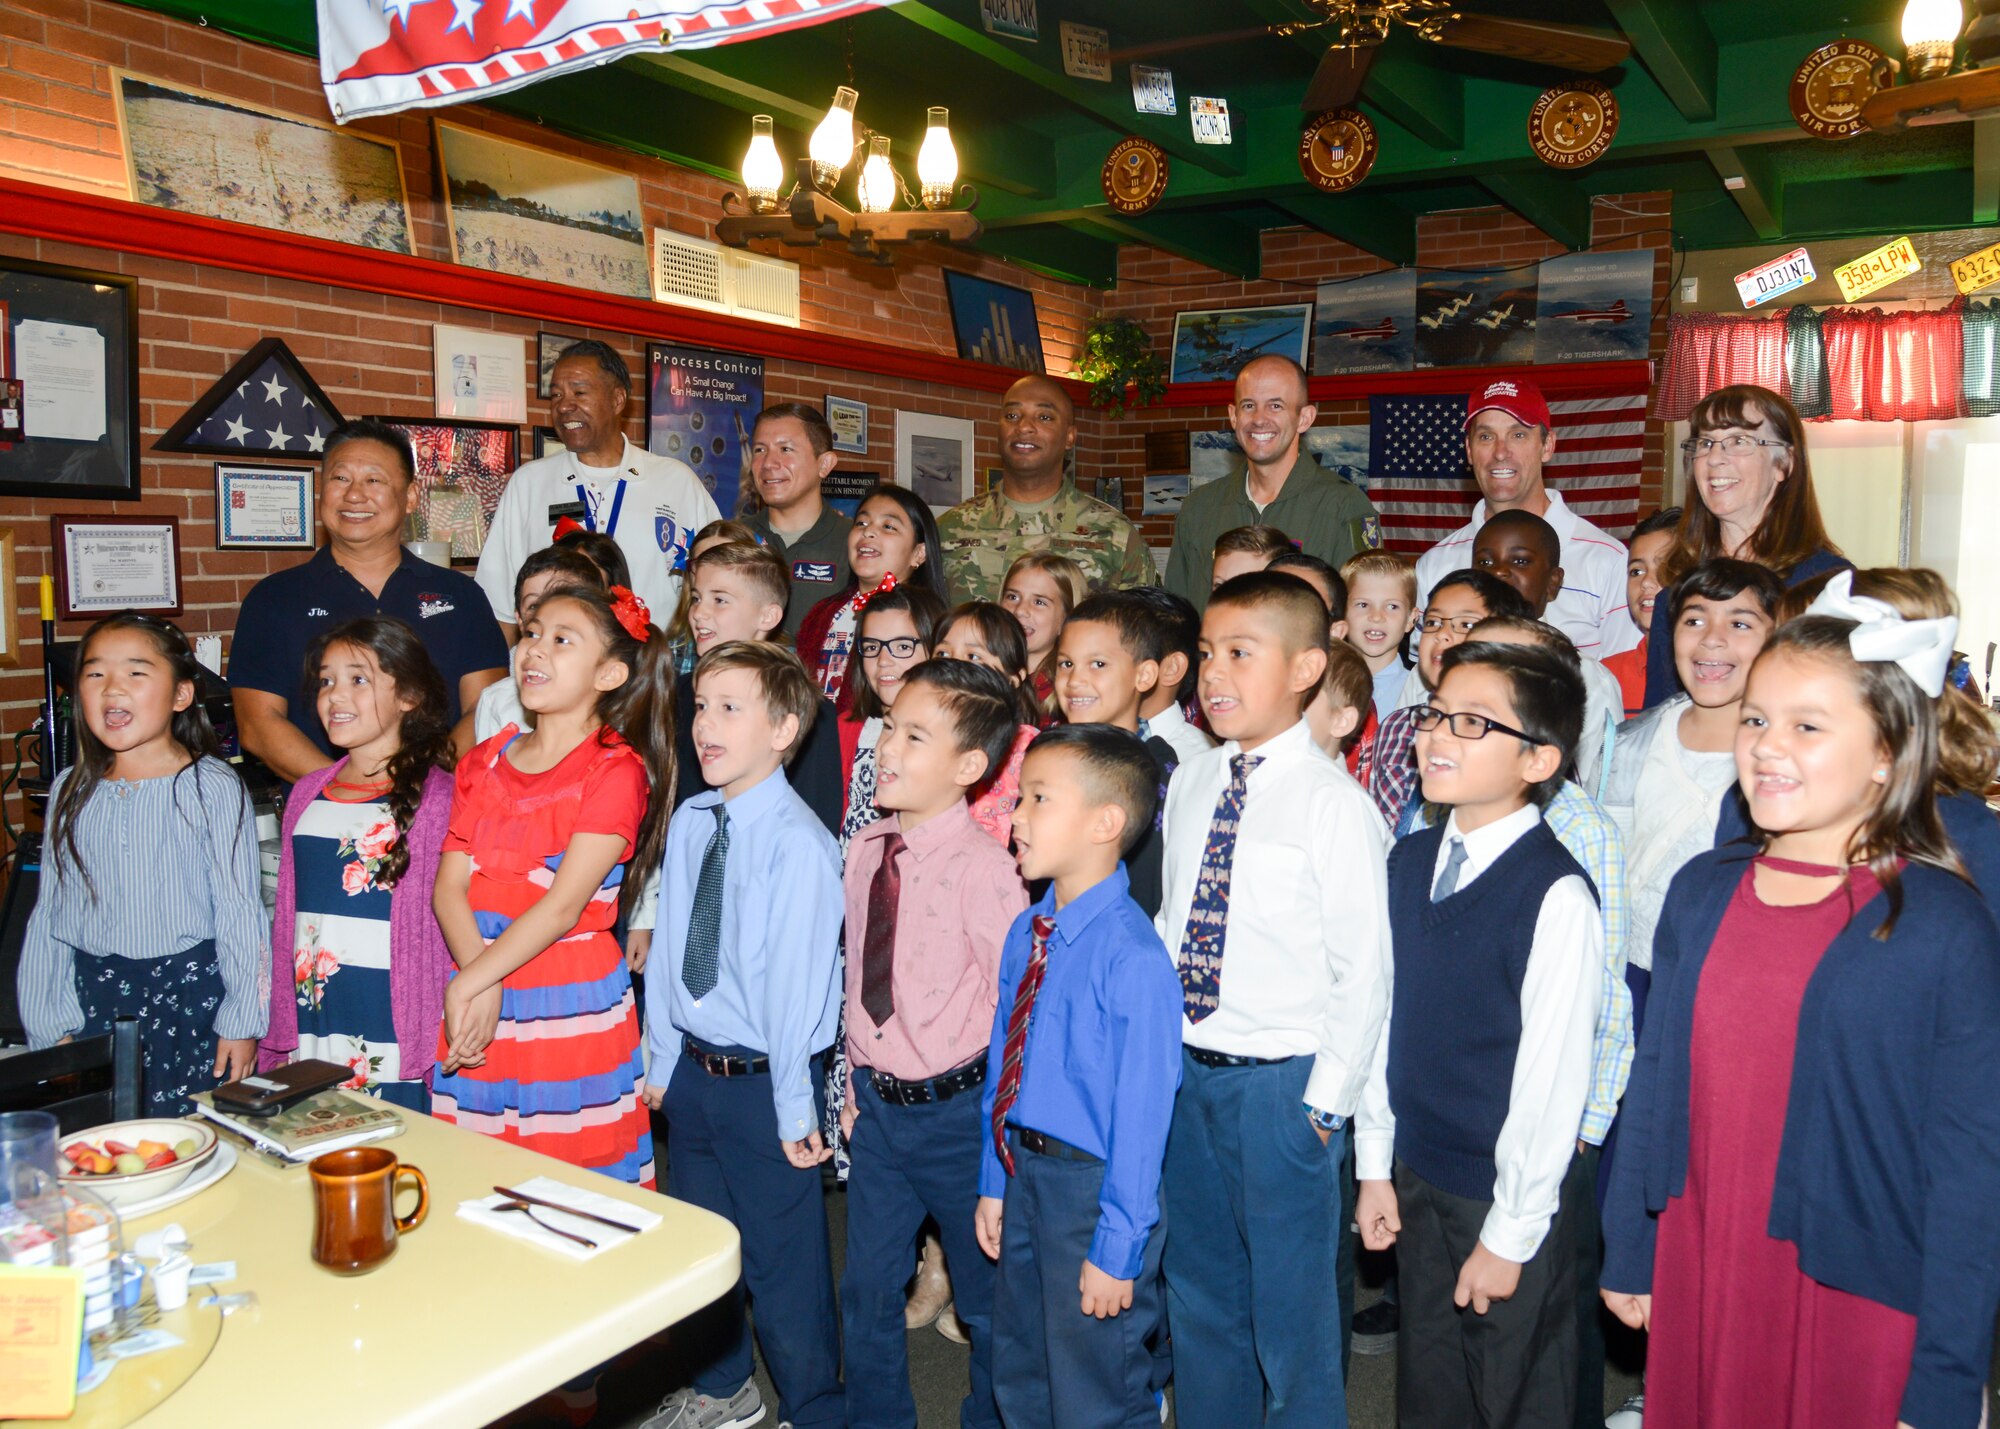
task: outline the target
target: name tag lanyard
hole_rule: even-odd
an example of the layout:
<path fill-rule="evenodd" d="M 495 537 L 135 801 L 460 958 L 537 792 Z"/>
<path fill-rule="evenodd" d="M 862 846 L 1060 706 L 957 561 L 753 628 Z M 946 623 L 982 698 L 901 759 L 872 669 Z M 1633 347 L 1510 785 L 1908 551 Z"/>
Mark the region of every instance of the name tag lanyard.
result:
<path fill-rule="evenodd" d="M 585 528 L 594 533 L 599 530 L 598 517 L 598 504 L 586 486 L 579 481 L 574 486 L 575 496 L 583 508 Z M 609 517 L 603 528 L 604 534 L 615 537 L 618 522 L 627 485 L 626 479 L 621 477 L 617 481 L 611 502 Z"/>

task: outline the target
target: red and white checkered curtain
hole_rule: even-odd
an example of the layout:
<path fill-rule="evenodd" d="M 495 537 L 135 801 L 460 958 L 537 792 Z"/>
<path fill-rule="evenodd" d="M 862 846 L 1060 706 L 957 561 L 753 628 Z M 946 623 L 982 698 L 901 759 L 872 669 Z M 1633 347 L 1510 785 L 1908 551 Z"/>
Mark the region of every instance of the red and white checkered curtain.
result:
<path fill-rule="evenodd" d="M 1838 308 L 1827 311 L 1823 320 L 1831 419 L 1878 421 L 1948 420 L 1964 415 L 1962 322 L 1958 310 L 1885 312 L 1879 309 Z"/>
<path fill-rule="evenodd" d="M 1761 317 L 1742 317 L 1719 314 L 1677 314 L 1670 318 L 1665 372 L 1651 414 L 1661 420 L 1682 420 L 1703 397 L 1722 387 L 1740 383 L 1751 383 L 1782 392 L 1786 383 L 1785 345 L 1787 321 L 1782 313 Z"/>

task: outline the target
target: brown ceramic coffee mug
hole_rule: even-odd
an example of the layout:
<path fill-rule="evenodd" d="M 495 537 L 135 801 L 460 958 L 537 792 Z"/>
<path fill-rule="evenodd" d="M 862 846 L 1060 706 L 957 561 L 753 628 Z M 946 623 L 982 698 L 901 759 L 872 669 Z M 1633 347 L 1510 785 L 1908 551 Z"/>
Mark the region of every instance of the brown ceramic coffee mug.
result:
<path fill-rule="evenodd" d="M 313 1159 L 309 1165 L 315 1199 L 315 1226 L 312 1253 L 314 1261 L 338 1274 L 361 1274 L 376 1268 L 395 1252 L 399 1234 L 420 1227 L 428 1211 L 428 1181 L 417 1167 L 400 1164 L 394 1154 L 382 1148 L 362 1146 L 331 1152 Z M 393 1202 L 400 1181 L 413 1177 L 419 1198 L 410 1216 L 398 1217 Z"/>

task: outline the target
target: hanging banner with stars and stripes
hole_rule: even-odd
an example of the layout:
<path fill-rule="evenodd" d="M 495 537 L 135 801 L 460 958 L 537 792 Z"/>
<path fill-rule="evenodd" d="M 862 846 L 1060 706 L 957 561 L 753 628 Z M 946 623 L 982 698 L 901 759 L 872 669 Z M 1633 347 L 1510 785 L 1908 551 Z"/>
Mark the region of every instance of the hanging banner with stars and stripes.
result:
<path fill-rule="evenodd" d="M 315 457 L 323 451 L 326 436 L 344 419 L 282 340 L 267 337 L 255 345 L 154 444 L 157 451 L 225 456 L 276 455 Z"/>
<path fill-rule="evenodd" d="M 333 116 L 339 121 L 421 107 L 432 107 L 492 96 L 558 74 L 609 62 L 631 51 L 706 48 L 821 23 L 892 3 L 896 0 L 317 0 L 322 81 Z"/>

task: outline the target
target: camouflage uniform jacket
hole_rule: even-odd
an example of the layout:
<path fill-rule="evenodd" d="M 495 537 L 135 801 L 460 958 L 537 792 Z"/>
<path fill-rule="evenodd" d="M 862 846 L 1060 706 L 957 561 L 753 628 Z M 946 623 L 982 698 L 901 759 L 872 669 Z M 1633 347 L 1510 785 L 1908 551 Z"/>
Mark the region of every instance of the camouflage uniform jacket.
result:
<path fill-rule="evenodd" d="M 1191 491 L 1179 511 L 1164 584 L 1204 610 L 1210 589 L 1215 541 L 1226 531 L 1252 524 L 1266 524 L 1283 530 L 1300 548 L 1338 568 L 1358 552 L 1382 546 L 1380 518 L 1369 497 L 1358 487 L 1322 467 L 1302 448 L 1277 498 L 1260 513 L 1247 496 L 1245 465 L 1240 461 L 1226 474 Z"/>
<path fill-rule="evenodd" d="M 1138 527 L 1119 511 L 1081 492 L 1067 479 L 1054 497 L 1028 506 L 1006 499 L 999 485 L 947 511 L 939 521 L 950 598 L 954 603 L 978 599 L 998 601 L 1007 570 L 1018 557 L 1031 552 L 1053 551 L 1077 561 L 1094 588 L 1115 589 L 1158 583 L 1155 563 Z"/>

